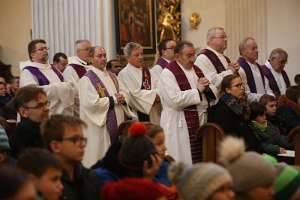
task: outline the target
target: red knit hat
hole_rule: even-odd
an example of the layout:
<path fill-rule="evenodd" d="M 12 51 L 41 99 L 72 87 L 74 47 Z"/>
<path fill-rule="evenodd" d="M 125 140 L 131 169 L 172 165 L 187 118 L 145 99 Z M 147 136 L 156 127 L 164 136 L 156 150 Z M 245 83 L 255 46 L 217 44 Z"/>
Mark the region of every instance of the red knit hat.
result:
<path fill-rule="evenodd" d="M 138 178 L 129 178 L 114 182 L 109 182 L 103 186 L 102 191 L 102 199 L 109 200 L 156 200 L 160 198 L 165 196 L 163 192 L 163 189 L 159 185 L 148 179 Z"/>

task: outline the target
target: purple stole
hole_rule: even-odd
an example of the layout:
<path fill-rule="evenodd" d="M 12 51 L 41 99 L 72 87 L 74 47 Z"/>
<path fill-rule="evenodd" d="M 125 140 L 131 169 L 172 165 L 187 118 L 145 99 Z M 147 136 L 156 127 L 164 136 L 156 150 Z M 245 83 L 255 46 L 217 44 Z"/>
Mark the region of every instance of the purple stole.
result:
<path fill-rule="evenodd" d="M 85 75 L 86 71 L 85 67 L 82 66 L 77 64 L 69 64 L 69 66 L 71 66 L 76 72 L 79 78 L 80 78 Z"/>
<path fill-rule="evenodd" d="M 201 50 L 200 54 L 203 54 L 208 57 L 208 58 L 214 66 L 218 74 L 219 73 L 220 73 L 226 70 L 224 66 L 220 60 L 214 52 L 208 49 L 204 49 L 202 50 Z M 225 58 L 228 63 L 231 63 L 230 59 L 224 55 Z"/>
<path fill-rule="evenodd" d="M 197 107 L 196 105 L 191 105 L 183 109 L 188 129 L 191 148 L 192 159 L 193 163 L 200 162 L 201 160 L 201 148 L 202 142 L 197 137 L 196 133 L 200 126 L 199 118 L 198 114 Z M 172 72 L 176 79 L 178 84 L 181 91 L 183 91 L 191 89 L 191 87 L 186 76 L 185 76 L 184 72 L 179 65 L 178 65 L 176 61 L 172 61 L 166 68 Z M 203 73 L 202 72 L 198 67 L 195 66 L 193 67 L 195 72 L 199 78 L 204 77 Z"/>
<path fill-rule="evenodd" d="M 149 69 L 147 67 L 143 67 L 142 70 L 142 82 L 141 89 L 150 90 L 151 90 L 151 75 Z M 137 111 L 137 113 L 139 121 L 150 121 L 150 119 L 149 115 L 146 114 L 139 111 Z"/>
<path fill-rule="evenodd" d="M 168 64 L 169 64 L 166 60 L 160 57 L 157 61 L 156 64 L 161 66 L 163 70 Z"/>
<path fill-rule="evenodd" d="M 106 124 L 108 132 L 109 132 L 111 144 L 114 144 L 118 139 L 118 127 L 116 115 L 114 108 L 115 107 L 110 107 L 107 113 L 107 117 Z M 105 86 L 101 80 L 92 70 L 88 70 L 85 76 L 88 77 L 92 84 L 96 90 L 100 97 L 100 98 L 105 97 L 109 97 L 110 95 L 105 87 Z M 115 75 L 110 72 L 108 72 L 115 85 L 118 91 L 118 83 L 116 78 Z"/>
<path fill-rule="evenodd" d="M 280 96 L 281 95 L 280 90 L 276 81 L 276 80 L 271 71 L 266 65 L 263 65 L 261 66 L 262 72 L 267 78 L 269 82 L 270 87 L 275 95 L 278 96 Z M 290 87 L 290 82 L 286 72 L 284 70 L 281 72 L 287 88 Z"/>
<path fill-rule="evenodd" d="M 249 65 L 245 59 L 246 58 L 240 57 L 238 60 L 239 65 L 243 68 L 246 74 L 247 79 L 247 83 L 249 87 L 251 92 L 253 93 L 257 93 L 257 91 L 255 82 L 252 71 Z M 256 64 L 260 72 L 262 80 L 264 86 L 265 88 L 265 82 L 264 75 L 262 71 L 261 67 L 257 62 Z"/>
<path fill-rule="evenodd" d="M 26 69 L 34 76 L 35 76 L 39 84 L 39 86 L 47 85 L 51 84 L 50 83 L 48 79 L 37 67 L 31 66 L 27 66 L 23 68 L 23 70 Z M 64 79 L 60 71 L 54 67 L 52 66 L 52 70 L 53 70 L 60 80 L 62 83 L 64 80 Z"/>

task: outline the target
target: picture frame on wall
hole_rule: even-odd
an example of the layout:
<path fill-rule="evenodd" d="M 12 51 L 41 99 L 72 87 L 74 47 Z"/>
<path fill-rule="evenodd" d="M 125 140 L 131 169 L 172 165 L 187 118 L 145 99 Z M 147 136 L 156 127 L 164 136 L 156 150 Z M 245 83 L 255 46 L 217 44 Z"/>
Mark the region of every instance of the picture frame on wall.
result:
<path fill-rule="evenodd" d="M 144 49 L 144 54 L 155 54 L 156 50 L 156 45 L 155 14 L 155 0 L 114 0 L 115 12 L 116 38 L 116 47 L 118 55 L 123 55 L 123 50 L 125 46 L 128 42 L 134 42 L 138 43 L 142 45 Z"/>

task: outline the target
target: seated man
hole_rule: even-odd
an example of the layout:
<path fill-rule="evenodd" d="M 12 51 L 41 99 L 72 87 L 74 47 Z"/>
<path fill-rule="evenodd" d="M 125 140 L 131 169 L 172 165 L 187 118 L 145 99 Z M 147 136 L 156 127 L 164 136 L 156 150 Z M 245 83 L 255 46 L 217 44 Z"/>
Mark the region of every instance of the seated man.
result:
<path fill-rule="evenodd" d="M 53 58 L 53 67 L 57 68 L 62 74 L 65 69 L 67 64 L 68 64 L 68 60 L 67 56 L 63 53 L 61 52 L 59 52 L 55 54 Z"/>
<path fill-rule="evenodd" d="M 50 115 L 53 114 L 73 114 L 74 94 L 73 86 L 69 83 L 63 82 L 64 78 L 59 70 L 47 63 L 48 59 L 48 48 L 45 41 L 40 39 L 36 40 L 32 40 L 28 45 L 28 52 L 30 60 L 25 62 L 21 64 L 20 85 L 21 87 L 32 84 L 36 85 L 43 89 L 46 93 L 48 97 L 50 102 L 49 111 Z"/>
<path fill-rule="evenodd" d="M 20 122 L 17 124 L 16 128 L 13 133 L 12 138 L 12 147 L 14 156 L 18 156 L 20 152 L 27 148 L 32 147 L 44 147 L 42 137 L 40 131 L 40 126 L 42 122 L 48 118 L 49 106 L 48 108 L 49 103 L 46 94 L 43 89 L 33 86 L 25 86 L 18 91 L 13 101 L 14 106 L 21 118 Z"/>
<path fill-rule="evenodd" d="M 85 152 L 85 148 L 87 143 L 87 139 L 83 135 L 83 130 L 87 125 L 80 119 L 76 117 L 59 115 L 54 115 L 42 125 L 42 129 L 45 145 L 58 159 L 61 162 L 63 170 L 62 181 L 64 187 L 63 194 L 60 199 L 67 199 L 78 200 L 76 199 L 96 200 L 100 199 L 99 190 L 99 179 L 94 173 L 94 172 L 82 166 L 81 162 L 83 158 Z"/>

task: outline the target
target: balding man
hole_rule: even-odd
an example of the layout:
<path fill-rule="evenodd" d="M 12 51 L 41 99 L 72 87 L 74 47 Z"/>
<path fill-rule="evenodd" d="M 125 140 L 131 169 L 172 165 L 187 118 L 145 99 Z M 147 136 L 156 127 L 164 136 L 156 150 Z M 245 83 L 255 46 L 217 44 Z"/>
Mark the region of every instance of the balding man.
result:
<path fill-rule="evenodd" d="M 224 51 L 226 50 L 227 46 L 227 36 L 223 27 L 213 27 L 208 30 L 207 37 L 207 47 L 201 51 L 194 64 L 199 67 L 203 72 L 205 76 L 213 84 L 218 88 L 219 88 L 222 81 L 224 77 L 230 74 L 237 73 L 239 67 L 237 63 L 231 63 L 230 59 L 224 55 Z"/>
<path fill-rule="evenodd" d="M 143 47 L 137 43 L 131 42 L 126 44 L 124 51 L 125 56 L 128 62 L 127 66 L 121 70 L 118 76 L 120 83 L 120 87 L 123 87 L 129 95 L 129 104 L 137 114 L 140 121 L 150 121 L 154 123 L 159 124 L 160 118 L 160 105 L 159 98 L 157 90 L 154 85 L 155 81 L 152 74 L 147 67 L 144 66 Z"/>
<path fill-rule="evenodd" d="M 264 94 L 274 95 L 274 94 L 270 88 L 269 83 L 269 82 L 266 78 L 263 73 L 260 65 L 256 62 L 258 58 L 258 48 L 255 39 L 251 37 L 246 37 L 246 38 L 242 40 L 239 46 L 239 49 L 241 57 L 238 60 L 238 62 L 241 67 L 239 70 L 239 73 L 244 83 L 247 84 L 251 92 L 251 93 L 255 93 L 261 96 Z"/>
<path fill-rule="evenodd" d="M 288 76 L 285 70 L 284 69 L 286 62 L 287 64 L 288 55 L 286 51 L 280 48 L 276 48 L 275 50 L 274 48 L 270 54 L 269 58 L 264 65 L 260 66 L 262 67 L 262 71 L 266 78 L 268 79 L 270 87 L 273 92 L 276 96 L 284 95 L 286 91 L 287 88 L 291 86 L 290 81 Z"/>
<path fill-rule="evenodd" d="M 125 116 L 134 117 L 133 113 L 129 109 L 126 102 L 125 95 L 119 88 L 119 84 L 115 75 L 106 69 L 106 52 L 104 48 L 99 46 L 90 48 L 89 53 L 92 65 L 85 75 L 80 79 L 79 84 L 80 114 L 80 118 L 88 125 L 85 134 L 88 139 L 88 142 L 86 148 L 86 152 L 84 156 L 83 163 L 87 168 L 91 166 L 104 156 L 109 146 L 117 140 L 118 136 L 117 129 L 119 124 L 123 122 Z"/>
<path fill-rule="evenodd" d="M 78 90 L 78 86 L 79 80 L 86 72 L 89 67 L 88 68 L 89 56 L 89 49 L 91 48 L 91 44 L 89 40 L 77 40 L 75 43 L 75 48 L 76 56 L 68 58 L 68 64 L 63 73 L 63 74 L 65 81 L 72 83 L 76 92 L 75 102 L 74 109 L 74 114 L 75 116 L 79 116 L 79 109 Z"/>

